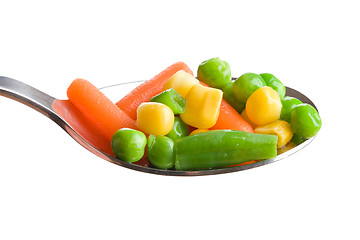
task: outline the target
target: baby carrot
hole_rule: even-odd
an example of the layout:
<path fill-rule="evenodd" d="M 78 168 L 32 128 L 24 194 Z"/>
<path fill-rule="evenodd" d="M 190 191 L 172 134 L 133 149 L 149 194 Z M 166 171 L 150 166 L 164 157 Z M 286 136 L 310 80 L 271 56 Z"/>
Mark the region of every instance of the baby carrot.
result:
<path fill-rule="evenodd" d="M 137 115 L 137 111 L 136 113 L 137 108 L 140 104 L 144 102 L 148 102 L 152 97 L 162 92 L 163 90 L 163 86 L 168 79 L 173 75 L 180 70 L 183 70 L 191 74 L 193 74 L 189 67 L 185 63 L 181 62 L 176 62 L 158 74 L 156 76 L 140 85 L 133 90 L 116 103 L 117 106 L 129 116 L 136 121 Z"/>
<path fill-rule="evenodd" d="M 106 138 L 111 139 L 113 135 L 118 129 L 123 128 L 128 128 L 137 129 L 136 122 L 132 119 L 125 113 L 121 110 L 96 87 L 88 81 L 83 79 L 77 79 L 72 82 L 67 91 L 67 95 L 69 99 L 76 108 L 103 134 Z"/>
<path fill-rule="evenodd" d="M 111 146 L 111 141 L 102 134 L 78 109 L 68 100 L 58 100 L 58 99 L 54 101 L 52 106 L 56 113 L 64 119 L 78 134 L 88 142 L 98 149 L 112 156 L 114 155 Z"/>
<path fill-rule="evenodd" d="M 220 111 L 218 119 L 215 125 L 211 128 L 210 127 L 211 130 L 224 129 L 238 130 L 253 133 L 253 129 L 249 123 L 247 123 L 235 109 L 223 99 L 220 106 Z"/>
<path fill-rule="evenodd" d="M 251 160 L 238 164 L 230 165 L 226 167 L 233 167 L 246 165 L 250 164 L 255 163 L 258 161 L 256 160 Z"/>

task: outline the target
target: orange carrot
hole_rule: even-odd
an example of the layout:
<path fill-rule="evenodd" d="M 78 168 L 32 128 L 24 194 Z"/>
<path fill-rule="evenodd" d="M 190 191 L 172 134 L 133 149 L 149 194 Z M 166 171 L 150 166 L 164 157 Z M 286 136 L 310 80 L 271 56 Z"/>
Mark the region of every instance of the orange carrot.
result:
<path fill-rule="evenodd" d="M 52 106 L 56 113 L 64 119 L 78 134 L 88 142 L 98 149 L 108 154 L 108 155 L 115 156 L 111 148 L 111 141 L 102 134 L 78 109 L 68 100 L 58 100 L 58 99 L 54 101 Z"/>
<path fill-rule="evenodd" d="M 118 129 L 127 127 L 128 128 L 137 129 L 136 122 L 132 119 L 125 113 L 121 110 L 96 87 L 86 80 L 82 79 L 77 79 L 72 82 L 67 91 L 68 98 L 77 109 L 103 134 L 106 138 L 111 139 L 113 135 Z"/>
<path fill-rule="evenodd" d="M 249 132 L 253 133 L 253 129 L 249 123 L 247 123 L 235 109 L 223 99 L 220 106 L 220 111 L 218 119 L 215 125 L 211 128 L 210 127 L 211 130 L 222 129 L 240 130 L 242 131 Z"/>
<path fill-rule="evenodd" d="M 139 105 L 144 102 L 148 102 L 152 97 L 162 92 L 163 86 L 167 80 L 179 70 L 183 70 L 191 74 L 193 74 L 189 67 L 185 63 L 181 62 L 177 62 L 164 70 L 151 79 L 145 82 L 137 87 L 116 103 L 117 106 L 126 113 L 133 119 L 136 120 L 137 116 L 136 110 Z"/>
<path fill-rule="evenodd" d="M 251 160 L 238 164 L 226 166 L 229 167 L 233 167 L 246 165 L 254 163 L 255 163 L 259 160 Z"/>

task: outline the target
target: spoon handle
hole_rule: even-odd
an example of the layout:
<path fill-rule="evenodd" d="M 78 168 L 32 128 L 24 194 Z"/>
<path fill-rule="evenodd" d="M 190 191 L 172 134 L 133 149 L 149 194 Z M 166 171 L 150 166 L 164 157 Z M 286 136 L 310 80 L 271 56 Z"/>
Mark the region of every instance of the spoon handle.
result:
<path fill-rule="evenodd" d="M 0 95 L 14 100 L 24 104 L 28 106 L 50 118 L 54 120 L 59 118 L 58 117 L 52 106 L 53 102 L 54 102 L 55 98 L 28 85 L 17 80 L 6 77 L 0 77 Z"/>

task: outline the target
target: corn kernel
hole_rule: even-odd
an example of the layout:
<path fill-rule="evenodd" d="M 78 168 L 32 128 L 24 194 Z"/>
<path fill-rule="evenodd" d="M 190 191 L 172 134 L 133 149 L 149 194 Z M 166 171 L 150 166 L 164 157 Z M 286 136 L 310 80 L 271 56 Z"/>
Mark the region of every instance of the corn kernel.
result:
<path fill-rule="evenodd" d="M 270 87 L 266 86 L 258 89 L 250 95 L 246 103 L 246 113 L 250 121 L 256 125 L 259 126 L 265 125 L 273 122 L 279 119 L 282 107 L 281 100 L 278 93 Z"/>
<path fill-rule="evenodd" d="M 290 142 L 281 148 L 278 149 L 277 152 L 278 155 L 282 154 L 296 147 L 295 142 L 294 144 L 291 140 Z"/>
<path fill-rule="evenodd" d="M 174 121 L 174 115 L 172 110 L 167 106 L 161 103 L 153 102 L 146 102 L 139 105 L 137 109 L 137 125 L 139 129 L 147 134 L 152 134 L 157 136 L 161 135 L 165 135 L 169 133 L 173 127 Z"/>
<path fill-rule="evenodd" d="M 287 144 L 288 143 L 289 143 L 293 136 L 293 132 L 289 123 L 285 121 L 281 120 L 278 120 L 274 122 L 266 125 L 260 126 L 254 129 L 255 134 L 256 133 L 266 134 L 277 135 L 278 137 L 277 148 L 281 148 Z"/>
<path fill-rule="evenodd" d="M 163 90 L 166 90 L 172 88 L 184 98 L 186 98 L 187 95 L 191 88 L 195 85 L 199 83 L 199 82 L 193 75 L 186 72 L 182 70 L 181 70 L 177 72 L 163 85 Z"/>
<path fill-rule="evenodd" d="M 192 131 L 189 135 L 193 135 L 203 132 L 207 132 L 210 130 L 208 129 L 196 129 Z"/>
<path fill-rule="evenodd" d="M 186 99 L 186 104 L 184 113 L 180 114 L 181 119 L 187 124 L 194 127 L 204 129 L 210 128 L 215 125 L 219 115 L 220 109 L 220 105 L 222 100 L 223 94 L 221 90 L 196 84 L 191 89 L 188 93 Z"/>

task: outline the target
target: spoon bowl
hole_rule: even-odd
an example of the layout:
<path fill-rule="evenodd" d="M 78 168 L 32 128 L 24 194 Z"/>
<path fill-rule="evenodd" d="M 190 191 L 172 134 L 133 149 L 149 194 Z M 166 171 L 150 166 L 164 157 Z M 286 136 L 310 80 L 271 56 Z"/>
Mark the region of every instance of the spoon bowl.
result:
<path fill-rule="evenodd" d="M 112 163 L 131 169 L 143 172 L 161 175 L 184 176 L 193 176 L 210 175 L 234 172 L 245 170 L 261 166 L 275 162 L 285 158 L 297 152 L 312 142 L 315 137 L 310 138 L 299 145 L 290 150 L 278 155 L 277 157 L 245 165 L 218 169 L 195 171 L 182 171 L 157 169 L 147 165 L 141 165 L 134 163 L 125 162 L 114 157 L 111 150 L 110 144 L 106 144 L 108 140 L 104 139 L 104 136 L 87 121 L 85 117 L 73 106 L 69 100 L 63 100 L 57 99 L 22 82 L 6 77 L 0 77 L 0 95 L 12 99 L 28 106 L 41 113 L 50 119 L 63 129 L 76 141 L 85 148 L 94 154 Z M 104 87 L 99 89 L 111 100 L 116 102 L 137 86 L 145 81 L 133 81 Z M 307 103 L 316 108 L 315 104 L 303 94 L 296 90 L 286 86 L 286 96 L 296 97 L 304 103 Z"/>

